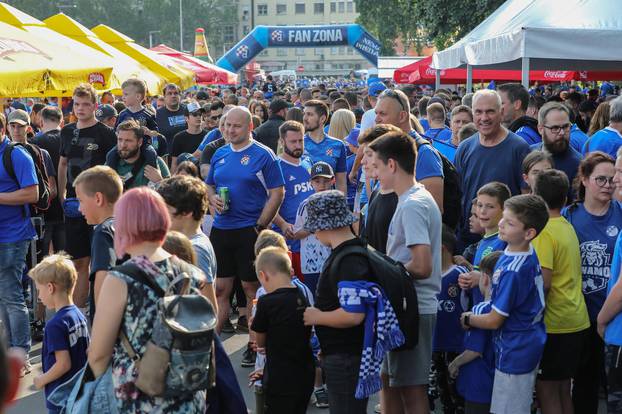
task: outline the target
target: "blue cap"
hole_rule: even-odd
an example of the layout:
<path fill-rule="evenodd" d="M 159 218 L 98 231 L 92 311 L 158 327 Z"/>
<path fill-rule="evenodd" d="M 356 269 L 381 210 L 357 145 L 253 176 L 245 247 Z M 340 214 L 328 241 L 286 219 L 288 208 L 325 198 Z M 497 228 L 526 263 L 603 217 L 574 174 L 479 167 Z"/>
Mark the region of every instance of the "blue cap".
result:
<path fill-rule="evenodd" d="M 381 82 L 375 82 L 370 85 L 368 89 L 368 95 L 373 97 L 377 97 L 381 93 L 388 88 Z"/>
<path fill-rule="evenodd" d="M 360 132 L 360 128 L 359 128 L 354 127 L 350 132 L 346 138 L 345 141 L 349 144 L 353 146 L 358 148 L 359 144 L 358 143 L 358 139 Z"/>

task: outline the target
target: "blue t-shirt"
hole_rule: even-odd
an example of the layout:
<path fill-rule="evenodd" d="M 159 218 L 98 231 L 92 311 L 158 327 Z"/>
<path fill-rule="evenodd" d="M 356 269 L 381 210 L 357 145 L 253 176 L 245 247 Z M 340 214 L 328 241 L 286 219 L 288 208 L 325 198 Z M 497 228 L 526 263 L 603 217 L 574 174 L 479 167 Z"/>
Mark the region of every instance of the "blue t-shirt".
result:
<path fill-rule="evenodd" d="M 42 355 L 42 366 L 43 372 L 46 372 L 56 363 L 55 352 L 65 350 L 69 352 L 71 361 L 71 369 L 58 379 L 45 385 L 45 394 L 47 398 L 54 389 L 68 380 L 77 372 L 83 368 L 87 361 L 87 350 L 89 346 L 89 336 L 87 322 L 85 317 L 75 305 L 69 305 L 60 309 L 45 325 Z M 48 409 L 57 409 L 56 406 L 46 401 L 46 405 Z"/>
<path fill-rule="evenodd" d="M 473 260 L 473 265 L 475 270 L 479 270 L 479 265 L 482 259 L 494 251 L 503 251 L 507 247 L 507 243 L 499 239 L 498 232 L 487 236 L 483 237 L 478 244 Z M 474 305 L 481 302 L 485 299 L 478 287 L 476 287 L 470 290 L 472 300 Z"/>
<path fill-rule="evenodd" d="M 492 331 L 474 328 L 470 328 L 465 334 L 464 345 L 464 349 L 479 353 L 481 357 L 477 358 L 461 367 L 459 373 L 457 380 L 457 390 L 463 397 L 467 401 L 476 403 L 487 404 L 491 402 L 495 366 L 495 362 L 492 338 Z M 478 303 L 472 310 L 473 314 L 478 315 L 490 313 L 492 308 L 490 301 Z"/>
<path fill-rule="evenodd" d="M 0 204 L 0 243 L 12 243 L 21 241 L 32 240 L 35 236 L 35 231 L 30 218 L 30 209 L 24 205 L 4 205 Z M 38 184 L 33 160 L 25 149 L 16 146 L 12 152 L 11 157 L 17 181 L 10 177 L 6 171 L 2 162 L 0 162 L 0 193 L 8 193 L 16 191 L 22 188 L 33 186 Z M 10 142 L 8 138 L 4 138 L 0 144 L 0 161 Z"/>
<path fill-rule="evenodd" d="M 568 202 L 571 202 L 574 198 L 572 184 L 577 173 L 579 165 L 582 159 L 582 155 L 569 145 L 567 151 L 560 153 L 551 153 L 553 160 L 555 169 L 563 171 L 567 176 L 571 185 L 568 191 L 567 198 Z M 545 150 L 542 143 L 530 146 L 532 150 Z"/>
<path fill-rule="evenodd" d="M 455 155 L 458 148 L 448 141 L 446 142 L 435 140 L 432 143 L 433 147 L 435 148 L 451 162 L 454 163 Z"/>
<path fill-rule="evenodd" d="M 592 215 L 585 208 L 583 203 L 568 207 L 562 210 L 562 215 L 573 227 L 577 235 L 580 245 L 582 269 L 582 289 L 590 320 L 594 323 L 605 301 L 607 285 L 611 275 L 611 265 L 616 241 L 622 227 L 622 207 L 617 201 L 612 201 L 606 214 L 599 216 Z"/>
<path fill-rule="evenodd" d="M 582 153 L 583 148 L 585 144 L 589 138 L 576 124 L 572 124 L 570 132 L 570 143 L 571 147 L 575 149 L 577 152 Z"/>
<path fill-rule="evenodd" d="M 431 145 L 424 144 L 419 146 L 417 149 L 417 155 L 415 169 L 415 177 L 417 181 L 420 181 L 427 178 L 438 177 L 444 178 L 441 157 Z M 415 131 L 411 131 L 409 134 L 415 141 L 417 135 Z"/>
<path fill-rule="evenodd" d="M 294 224 L 296 219 L 296 212 L 301 203 L 314 193 L 314 191 L 310 183 L 310 173 L 312 165 L 310 160 L 305 157 L 301 157 L 299 165 L 295 165 L 279 157 L 279 164 L 282 171 L 285 184 L 285 196 L 280 208 L 279 214 L 287 223 Z M 300 252 L 300 240 L 287 240 L 288 248 L 293 252 Z M 281 234 L 281 229 L 274 224 L 273 229 Z"/>
<path fill-rule="evenodd" d="M 452 266 L 449 270 L 442 275 L 440 292 L 436 295 L 438 302 L 437 318 L 433 338 L 433 350 L 436 352 L 461 352 L 464 338 L 464 331 L 461 326 L 460 319 L 461 314 L 466 310 L 466 302 L 462 290 L 458 284 L 458 276 L 469 271 L 463 266 Z"/>
<path fill-rule="evenodd" d="M 235 151 L 230 143 L 218 149 L 213 156 L 210 170 L 206 181 L 208 185 L 215 186 L 217 194 L 221 187 L 227 187 L 229 191 L 229 209 L 221 214 L 216 213 L 213 226 L 222 230 L 237 229 L 255 226 L 268 198 L 268 190 L 283 186 L 284 182 L 282 173 L 275 154 L 267 147 L 251 139 L 248 145 Z"/>
<path fill-rule="evenodd" d="M 502 326 L 494 332 L 495 358 L 495 368 L 506 374 L 524 374 L 533 371 L 539 364 L 546 340 L 546 334 L 543 316 L 545 303 L 543 279 L 539 262 L 531 244 L 528 252 L 510 252 L 506 249 L 504 253 L 498 260 L 492 279 L 492 308 L 498 313 L 506 317 Z"/>
<path fill-rule="evenodd" d="M 424 118 L 420 118 L 418 119 L 424 131 L 424 133 L 428 131 L 430 128 L 428 120 Z"/>
<path fill-rule="evenodd" d="M 348 178 L 347 183 L 347 202 L 350 209 L 354 212 L 354 204 L 359 181 L 361 177 L 361 170 L 360 167 L 357 176 L 357 183 L 352 183 Z M 348 155 L 346 160 L 347 170 L 347 176 L 349 176 L 355 161 L 356 155 L 357 154 L 353 154 L 348 151 L 349 155 Z"/>
<path fill-rule="evenodd" d="M 141 127 L 146 127 L 152 131 L 159 131 L 154 113 L 150 111 L 143 107 L 142 109 L 137 112 L 133 112 L 128 108 L 126 108 L 119 113 L 115 126 L 115 130 L 118 125 L 123 122 L 132 119 L 139 123 Z"/>
<path fill-rule="evenodd" d="M 222 137 L 222 133 L 219 128 L 214 128 L 207 133 L 204 138 L 199 145 L 197 149 L 198 150 L 202 152 L 208 144 Z"/>
<path fill-rule="evenodd" d="M 622 313 L 618 313 L 610 322 L 606 327 L 604 340 L 606 344 L 613 345 L 622 346 Z M 611 277 L 610 277 L 607 289 L 607 295 L 609 295 L 613 287 L 618 281 L 622 265 L 622 237 L 618 236 L 615 247 L 611 268 Z"/>
<path fill-rule="evenodd" d="M 346 147 L 343 141 L 329 136 L 325 134 L 324 138 L 321 142 L 317 143 L 305 133 L 304 142 L 304 154 L 311 159 L 312 163 L 323 161 L 331 165 L 335 174 L 340 173 L 345 173 L 347 169 L 346 160 Z"/>
<path fill-rule="evenodd" d="M 616 159 L 617 151 L 620 146 L 622 146 L 622 135 L 616 130 L 608 126 L 602 130 L 598 131 L 591 136 L 583 147 L 582 154 L 585 155 L 590 152 L 601 151 L 609 154 L 612 158 Z"/>
<path fill-rule="evenodd" d="M 514 133 L 524 139 L 527 144 L 532 145 L 539 144 L 542 140 L 538 132 L 529 126 L 525 125 L 516 130 Z"/>
<path fill-rule="evenodd" d="M 471 204 L 481 186 L 493 181 L 497 181 L 507 184 L 513 195 L 520 194 L 523 181 L 522 174 L 522 161 L 530 151 L 528 144 L 523 139 L 509 131 L 507 137 L 500 143 L 492 147 L 486 147 L 480 144 L 480 137 L 478 132 L 460 143 L 457 150 L 454 163 L 461 180 L 460 185 L 463 194 L 462 203 L 462 231 L 468 233 L 468 220 L 470 216 Z"/>
<path fill-rule="evenodd" d="M 452 134 L 452 130 L 447 127 L 442 128 L 430 128 L 425 131 L 424 137 L 431 141 L 436 141 L 447 142 L 451 140 Z"/>

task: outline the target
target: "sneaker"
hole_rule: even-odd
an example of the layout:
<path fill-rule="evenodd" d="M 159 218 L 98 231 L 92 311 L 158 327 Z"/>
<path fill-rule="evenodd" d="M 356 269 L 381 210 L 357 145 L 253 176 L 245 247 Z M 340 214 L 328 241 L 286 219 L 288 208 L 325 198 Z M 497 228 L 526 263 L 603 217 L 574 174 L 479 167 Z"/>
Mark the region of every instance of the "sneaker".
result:
<path fill-rule="evenodd" d="M 231 322 L 227 319 L 223 325 L 221 332 L 224 333 L 235 333 L 235 329 Z"/>
<path fill-rule="evenodd" d="M 247 318 L 246 316 L 241 316 L 238 318 L 237 325 L 237 330 L 239 331 L 248 332 L 249 330 Z"/>
<path fill-rule="evenodd" d="M 28 358 L 27 358 L 22 367 L 20 373 L 20 378 L 24 377 L 32 372 L 32 366 Z"/>
<path fill-rule="evenodd" d="M 383 413 L 382 412 L 381 410 L 381 406 L 380 404 L 376 404 L 374 408 L 374 413 L 379 414 Z"/>
<path fill-rule="evenodd" d="M 315 406 L 318 408 L 329 408 L 328 397 L 328 395 L 325 387 L 320 388 L 314 391 L 313 396 L 315 400 Z"/>
<path fill-rule="evenodd" d="M 254 367 L 255 365 L 256 356 L 256 352 L 252 350 L 250 343 L 247 346 L 246 351 L 245 349 L 241 363 L 242 368 L 243 367 Z"/>

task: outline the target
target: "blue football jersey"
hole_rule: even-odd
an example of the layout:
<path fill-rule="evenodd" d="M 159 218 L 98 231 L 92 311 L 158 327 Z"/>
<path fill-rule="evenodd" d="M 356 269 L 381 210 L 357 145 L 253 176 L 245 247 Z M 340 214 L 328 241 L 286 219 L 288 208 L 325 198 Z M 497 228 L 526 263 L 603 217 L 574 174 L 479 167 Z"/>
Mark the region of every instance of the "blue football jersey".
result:
<path fill-rule="evenodd" d="M 304 138 L 304 143 L 305 155 L 314 163 L 321 161 L 328 163 L 333 169 L 334 173 L 345 173 L 347 169 L 346 162 L 347 153 L 346 151 L 346 147 L 343 141 L 331 137 L 325 134 L 324 138 L 321 142 L 317 143 L 306 134 Z"/>
<path fill-rule="evenodd" d="M 444 352 L 461 352 L 463 343 L 464 331 L 461 326 L 460 319 L 461 314 L 465 311 L 467 306 L 466 299 L 461 290 L 458 284 L 458 276 L 462 273 L 468 272 L 467 268 L 460 266 L 452 266 L 449 270 L 442 275 L 440 292 L 437 294 L 438 304 L 437 318 L 433 338 L 433 350 Z"/>
<path fill-rule="evenodd" d="M 488 236 L 483 237 L 479 243 L 473 260 L 474 269 L 479 271 L 479 264 L 484 257 L 495 251 L 501 251 L 505 249 L 507 245 L 507 243 L 499 239 L 497 232 Z M 478 287 L 471 289 L 471 296 L 474 304 L 480 303 L 484 299 Z"/>

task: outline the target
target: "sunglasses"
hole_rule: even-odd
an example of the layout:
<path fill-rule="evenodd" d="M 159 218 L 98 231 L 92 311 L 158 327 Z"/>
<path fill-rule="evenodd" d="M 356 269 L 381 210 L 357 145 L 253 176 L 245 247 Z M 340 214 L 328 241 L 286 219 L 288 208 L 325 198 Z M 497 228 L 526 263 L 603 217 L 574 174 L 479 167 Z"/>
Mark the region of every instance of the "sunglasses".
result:
<path fill-rule="evenodd" d="M 388 97 L 394 99 L 398 101 L 403 111 L 407 111 L 406 107 L 402 100 L 401 96 L 395 91 L 390 89 L 386 89 L 381 93 L 380 97 Z"/>
<path fill-rule="evenodd" d="M 221 119 L 222 115 L 221 113 L 221 115 L 211 116 L 210 119 L 214 121 L 216 121 L 220 119 Z"/>

